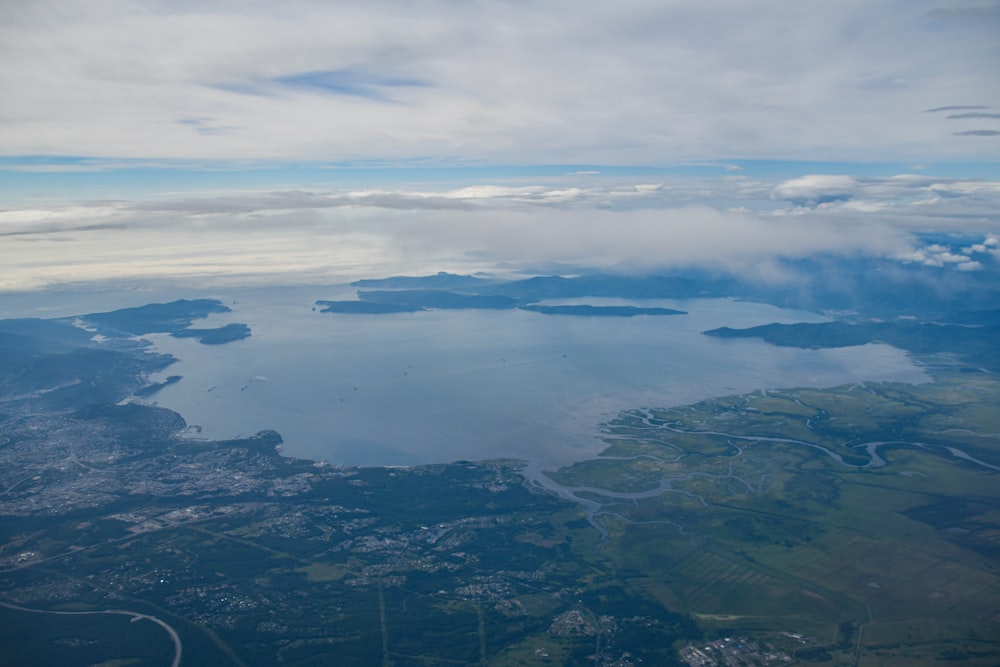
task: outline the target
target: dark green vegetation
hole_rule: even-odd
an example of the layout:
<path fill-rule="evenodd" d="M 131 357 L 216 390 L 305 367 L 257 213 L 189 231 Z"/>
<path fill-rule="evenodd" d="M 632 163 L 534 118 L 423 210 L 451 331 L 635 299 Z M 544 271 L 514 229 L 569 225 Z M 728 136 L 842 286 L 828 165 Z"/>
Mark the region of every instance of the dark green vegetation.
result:
<path fill-rule="evenodd" d="M 492 281 L 480 277 L 467 275 L 460 275 L 443 272 L 428 276 L 400 276 L 381 279 L 364 279 L 352 282 L 351 285 L 356 287 L 390 289 L 424 289 L 463 290 L 470 289 L 474 291 Z"/>
<path fill-rule="evenodd" d="M 160 304 L 150 304 L 138 307 L 121 309 L 114 311 L 86 315 L 81 319 L 103 330 L 117 331 L 135 335 L 142 335 L 152 333 L 172 333 L 186 329 L 194 320 L 203 318 L 210 314 L 229 312 L 229 308 L 214 299 L 198 299 L 194 300 L 181 300 Z"/>
<path fill-rule="evenodd" d="M 661 605 L 646 590 L 617 575 L 596 547 L 598 535 L 573 505 L 527 484 L 516 462 L 466 463 L 405 469 L 343 469 L 279 456 L 280 435 L 267 431 L 250 438 L 219 442 L 183 439 L 184 419 L 169 410 L 120 401 L 148 387 L 147 374 L 173 362 L 129 337 L 95 341 L 67 322 L 47 324 L 4 323 L 0 331 L 45 331 L 53 346 L 27 345 L 10 355 L 0 399 L 0 526 L 0 664 L 170 664 L 176 654 L 170 632 L 177 633 L 185 664 L 284 665 L 333 664 L 592 664 L 595 649 L 608 664 L 627 653 L 656 664 L 677 662 L 674 643 L 701 635 L 692 619 Z"/>
<path fill-rule="evenodd" d="M 320 312 L 358 314 L 383 314 L 413 312 L 425 310 L 422 306 L 397 305 L 395 304 L 345 300 L 341 301 L 317 300 L 315 304 L 323 307 Z"/>
<path fill-rule="evenodd" d="M 400 277 L 352 282 L 355 287 L 385 290 L 447 290 L 464 294 L 503 295 L 525 304 L 546 300 L 597 297 L 644 299 L 736 298 L 807 310 L 849 312 L 867 318 L 915 317 L 922 321 L 969 323 L 976 313 L 995 311 L 1000 298 L 1000 267 L 995 259 L 983 258 L 984 265 L 981 271 L 960 272 L 873 257 L 814 256 L 806 259 L 782 262 L 778 268 L 788 276 L 789 280 L 774 282 L 747 280 L 731 273 L 686 269 L 681 272 L 656 275 L 628 275 L 581 271 L 575 277 L 539 276 L 513 281 L 443 273 L 421 277 Z M 982 238 L 941 237 L 927 234 L 920 239 L 923 243 L 947 246 L 957 253 L 963 244 L 978 243 Z M 964 310 L 956 313 L 956 303 Z"/>
<path fill-rule="evenodd" d="M 607 426 L 607 455 L 551 474 L 565 491 L 600 504 L 588 513 L 525 482 L 515 462 L 464 463 L 403 469 L 344 469 L 279 457 L 275 432 L 223 443 L 177 439 L 184 420 L 171 411 L 138 405 L 90 404 L 70 413 L 10 416 L 1 424 L 0 600 L 22 609 L 3 609 L 2 660 L 87 665 L 105 659 L 154 666 L 171 654 L 168 634 L 150 621 L 126 623 L 120 618 L 41 613 L 123 610 L 156 618 L 178 632 L 186 658 L 197 664 L 591 664 L 598 646 L 604 664 L 673 664 L 683 643 L 703 636 L 748 636 L 783 644 L 800 664 L 921 665 L 946 664 L 992 665 L 1000 655 L 997 548 L 1000 385 L 988 374 L 955 373 L 923 386 L 869 384 L 829 390 L 797 389 L 728 397 L 681 408 L 625 412 Z"/>
<path fill-rule="evenodd" d="M 739 330 L 726 327 L 704 332 L 708 335 L 727 338 L 761 338 L 775 345 L 806 348 L 844 347 L 880 341 L 916 353 L 935 353 L 956 351 L 965 362 L 1000 372 L 1000 313 L 996 311 L 973 311 L 958 313 L 930 321 L 899 320 L 890 322 L 848 322 L 838 321 L 822 323 L 772 324 Z"/>
<path fill-rule="evenodd" d="M 178 338 L 196 338 L 201 344 L 212 345 L 218 345 L 248 338 L 252 334 L 250 329 L 245 323 L 232 323 L 218 328 L 188 328 L 171 332 L 171 336 Z"/>
<path fill-rule="evenodd" d="M 135 396 L 142 398 L 145 398 L 151 396 L 164 387 L 174 384 L 182 379 L 182 376 L 176 375 L 171 375 L 161 382 L 151 383 L 134 392 Z"/>
<path fill-rule="evenodd" d="M 170 666 L 173 651 L 169 635 L 151 621 L 137 622 L 124 614 L 95 614 L 75 612 L 62 612 L 58 614 L 41 613 L 0 606 L 0 645 L 4 646 L 2 665 L 50 665 L 101 664 L 110 656 L 118 656 L 124 665 Z M 45 632 L 39 632 L 39 627 L 45 627 Z"/>
<path fill-rule="evenodd" d="M 82 316 L 82 321 L 98 330 L 103 335 L 115 338 L 132 335 L 140 336 L 152 333 L 167 333 L 176 338 L 194 338 L 204 345 L 219 345 L 248 338 L 251 334 L 250 328 L 244 323 L 233 323 L 215 328 L 189 328 L 192 323 L 211 314 L 230 312 L 229 308 L 213 298 L 212 299 L 180 300 L 168 303 L 150 304 L 144 306 Z"/>
<path fill-rule="evenodd" d="M 777 343 L 816 348 L 821 344 L 852 345 L 875 340 L 887 342 L 917 353 L 965 350 L 969 362 L 996 370 L 1000 365 L 996 350 L 998 317 L 996 305 L 1000 300 L 1000 267 L 995 259 L 983 258 L 982 271 L 959 272 L 894 260 L 865 257 L 819 257 L 781 263 L 780 270 L 795 278 L 772 283 L 745 279 L 726 272 L 686 270 L 681 273 L 657 275 L 625 275 L 582 271 L 573 277 L 543 276 L 513 280 L 443 273 L 427 276 L 405 276 L 354 282 L 360 301 L 320 302 L 328 312 L 357 313 L 411 312 L 431 308 L 506 308 L 527 307 L 540 312 L 558 304 L 539 304 L 546 300 L 609 298 L 637 300 L 652 299 L 735 298 L 772 304 L 783 307 L 850 314 L 854 329 L 841 330 L 845 322 L 786 331 L 770 330 L 744 334 L 723 329 L 712 334 L 729 336 L 766 334 Z M 963 243 L 978 240 L 927 236 L 921 241 L 959 249 Z M 622 312 L 586 309 L 573 312 L 561 306 L 555 314 L 616 316 Z"/>
<path fill-rule="evenodd" d="M 347 300 L 338 301 L 319 300 L 315 303 L 322 307 L 321 312 L 356 314 L 383 314 L 416 312 L 432 309 L 505 309 L 516 308 L 548 315 L 564 315 L 598 317 L 631 317 L 641 315 L 674 315 L 687 314 L 679 310 L 655 307 L 573 305 L 542 305 L 536 304 L 518 305 L 517 301 L 500 295 L 477 296 L 434 290 L 409 290 L 405 291 L 359 292 L 357 301 Z"/>
<path fill-rule="evenodd" d="M 627 411 L 606 425 L 606 455 L 552 473 L 554 495 L 526 478 L 519 462 L 499 461 L 402 468 L 348 469 L 281 457 L 277 432 L 222 442 L 186 439 L 180 414 L 123 400 L 158 388 L 147 377 L 173 363 L 132 336 L 147 332 L 191 335 L 210 343 L 191 322 L 226 307 L 214 301 L 182 301 L 81 318 L 107 338 L 100 340 L 68 320 L 11 320 L 0 325 L 0 664 L 172 664 L 175 631 L 187 665 L 598 665 L 678 664 L 683 645 L 743 636 L 779 649 L 800 665 L 996 665 L 1000 658 L 1000 384 L 995 375 L 952 363 L 970 343 L 959 336 L 941 336 L 933 382 L 918 386 L 875 383 L 829 389 L 786 389 L 720 398 L 689 406 Z M 519 307 L 545 299 L 594 297 L 647 298 L 750 294 L 730 279 L 614 276 L 547 277 L 507 283 L 440 274 L 359 285 L 381 289 L 355 303 L 368 312 L 399 312 L 434 307 Z M 856 305 L 869 318 L 884 306 L 921 309 L 912 326 L 965 325 L 977 335 L 995 323 L 987 311 L 976 314 L 978 277 L 959 276 L 968 283 L 968 312 L 955 313 L 928 291 L 884 280 Z M 847 344 L 855 329 L 819 328 L 807 346 Z M 770 292 L 772 303 L 801 297 Z"/>
<path fill-rule="evenodd" d="M 361 314 L 382 314 L 423 311 L 430 309 L 510 309 L 518 306 L 518 301 L 507 296 L 467 294 L 443 290 L 419 289 L 409 290 L 358 291 L 359 301 L 337 301 L 320 300 L 315 303 L 324 307 L 321 312 Z"/>
<path fill-rule="evenodd" d="M 356 301 L 317 301 L 323 308 L 322 312 L 362 314 L 382 314 L 420 311 L 430 309 L 508 309 L 519 308 L 544 314 L 601 317 L 629 317 L 639 315 L 663 315 L 686 314 L 682 311 L 658 307 L 571 305 L 547 305 L 536 303 L 542 300 L 587 297 L 647 298 L 683 298 L 721 295 L 731 281 L 698 281 L 687 278 L 657 276 L 642 278 L 600 275 L 569 278 L 550 276 L 514 281 L 490 280 L 478 277 L 441 273 L 424 277 L 398 277 L 376 280 L 355 281 L 352 286 L 383 289 L 358 290 Z"/>
<path fill-rule="evenodd" d="M 554 475 L 578 495 L 600 502 L 591 519 L 610 534 L 603 553 L 622 571 L 641 578 L 666 606 L 692 614 L 709 635 L 766 635 L 780 630 L 813 638 L 798 657 L 808 663 L 873 665 L 996 664 L 1000 657 L 1000 384 L 991 374 L 941 372 L 934 383 L 924 385 L 866 384 L 827 390 L 796 389 L 722 398 L 670 410 L 644 410 L 623 414 L 608 426 L 609 449 L 602 460 L 579 463 Z"/>
<path fill-rule="evenodd" d="M 598 632 L 602 634 L 602 654 L 615 659 L 626 651 L 658 663 L 673 661 L 673 642 L 699 635 L 690 618 L 669 611 L 641 588 L 617 577 L 594 547 L 596 534 L 574 508 L 548 494 L 530 490 L 513 463 L 462 463 L 406 469 L 340 469 L 279 457 L 274 433 L 228 442 L 189 442 L 172 437 L 182 423 L 169 411 L 132 405 L 90 407 L 72 415 L 5 422 L 3 527 L 0 531 L 0 594 L 5 601 L 35 612 L 3 610 L 12 643 L 0 644 L 3 662 L 31 655 L 38 661 L 69 665 L 131 659 L 136 664 L 160 664 L 136 649 L 157 640 L 161 659 L 167 635 L 149 624 L 68 629 L 65 615 L 43 612 L 127 610 L 154 617 L 175 629 L 194 664 L 503 664 L 522 654 L 537 659 L 537 649 L 562 656 L 558 664 L 587 664 Z M 559 616 L 573 610 L 606 620 L 594 628 L 559 625 Z"/>
<path fill-rule="evenodd" d="M 358 297 L 365 302 L 417 309 L 507 309 L 517 307 L 518 301 L 514 298 L 502 295 L 491 295 L 469 294 L 443 290 L 421 289 L 417 290 L 358 291 Z"/>
<path fill-rule="evenodd" d="M 435 289 L 403 289 L 397 290 L 358 291 L 358 300 L 343 300 L 339 301 L 319 300 L 315 303 L 323 307 L 321 312 L 357 314 L 382 314 L 416 312 L 432 309 L 483 309 L 500 310 L 517 308 L 548 315 L 563 315 L 597 317 L 630 317 L 640 315 L 674 315 L 687 314 L 679 310 L 657 307 L 572 305 L 545 305 L 532 303 L 536 299 L 509 296 L 502 294 L 489 294 L 467 293 Z M 519 290 L 518 283 L 509 284 L 515 290 Z M 415 279 L 406 279 L 406 284 Z"/>
<path fill-rule="evenodd" d="M 674 315 L 687 314 L 683 311 L 665 308 L 649 307 L 571 305 L 561 306 L 526 305 L 522 309 L 544 314 L 559 315 L 616 317 L 631 317 L 641 315 Z"/>
<path fill-rule="evenodd" d="M 134 336 L 149 333 L 167 333 L 181 337 L 193 337 L 206 344 L 220 344 L 245 338 L 251 334 L 246 324 L 231 324 L 215 329 L 189 329 L 190 323 L 209 314 L 230 310 L 217 300 L 202 299 L 190 301 L 185 300 L 63 319 L 20 319 L 0 321 L 0 399 L 8 410 L 65 411 L 96 403 L 114 403 L 132 394 L 148 395 L 178 379 L 169 379 L 158 385 L 149 383 L 148 375 L 165 368 L 175 361 L 171 356 L 147 352 L 148 343 Z"/>
<path fill-rule="evenodd" d="M 472 294 L 501 294 L 528 303 L 544 299 L 573 298 L 590 296 L 624 298 L 690 298 L 720 296 L 731 294 L 736 281 L 731 278 L 676 276 L 639 276 L 600 274 L 589 274 L 571 278 L 559 276 L 543 276 L 511 281 L 489 280 L 475 277 L 440 273 L 434 276 L 420 277 L 398 277 L 379 280 L 356 281 L 351 285 L 365 288 L 380 287 L 387 289 L 443 289 Z"/>
<path fill-rule="evenodd" d="M 89 345 L 93 334 L 64 321 L 28 318 L 22 319 L 0 320 L 0 366 L 5 372 L 16 365 L 45 356 L 68 352 Z"/>

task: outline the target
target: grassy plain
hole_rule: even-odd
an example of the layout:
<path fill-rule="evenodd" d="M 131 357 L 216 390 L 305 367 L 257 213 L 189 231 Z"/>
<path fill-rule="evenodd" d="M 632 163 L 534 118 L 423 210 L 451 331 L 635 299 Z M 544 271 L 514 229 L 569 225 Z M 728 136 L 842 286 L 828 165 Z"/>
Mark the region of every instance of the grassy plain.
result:
<path fill-rule="evenodd" d="M 925 385 L 863 384 L 827 390 L 793 389 L 722 398 L 674 409 L 635 410 L 607 425 L 608 460 L 589 461 L 560 471 L 555 477 L 568 487 L 600 487 L 613 492 L 603 497 L 590 488 L 586 497 L 602 502 L 593 519 L 604 524 L 610 536 L 602 551 L 618 569 L 643 576 L 646 588 L 668 607 L 692 614 L 710 634 L 801 633 L 811 638 L 798 657 L 804 661 L 834 665 L 1000 664 L 1000 384 L 989 374 L 943 373 Z M 626 495 L 659 485 L 666 488 L 662 495 Z"/>
<path fill-rule="evenodd" d="M 112 616 L 67 616 L 50 612 L 126 610 L 159 618 L 178 632 L 186 655 L 206 665 L 578 665 L 609 664 L 679 664 L 677 649 L 689 642 L 728 636 L 751 637 L 780 647 L 801 665 L 996 665 L 1000 654 L 1000 383 L 985 373 L 943 373 L 926 385 L 864 384 L 825 390 L 791 389 L 727 397 L 678 408 L 630 410 L 606 425 L 606 456 L 553 472 L 551 477 L 596 509 L 586 510 L 528 484 L 514 461 L 403 468 L 336 469 L 278 457 L 269 438 L 213 443 L 172 442 L 161 433 L 143 443 L 144 418 L 162 422 L 159 412 L 107 410 L 72 422 L 92 435 L 89 469 L 59 453 L 38 480 L 25 472 L 9 477 L 7 505 L 31 500 L 33 489 L 51 483 L 59 500 L 99 475 L 110 492 L 106 504 L 6 518 L 0 526 L 0 597 L 37 613 L 0 608 L 0 665 L 55 660 L 61 664 L 164 664 L 170 637 L 153 623 Z M 154 482 L 179 470 L 193 470 L 162 487 Z M 71 424 L 61 421 L 53 441 L 62 443 Z M 85 631 L 76 619 L 100 619 Z M 107 453 L 122 457 L 121 475 Z M 135 479 L 153 469 L 148 485 Z"/>

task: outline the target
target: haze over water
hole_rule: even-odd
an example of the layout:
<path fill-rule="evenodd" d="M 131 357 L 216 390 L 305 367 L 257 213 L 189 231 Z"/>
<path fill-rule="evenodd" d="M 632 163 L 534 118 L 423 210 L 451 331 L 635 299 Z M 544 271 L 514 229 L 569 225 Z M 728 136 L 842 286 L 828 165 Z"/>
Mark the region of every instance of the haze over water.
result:
<path fill-rule="evenodd" d="M 866 381 L 925 382 L 926 376 L 903 352 L 884 344 L 822 351 L 780 348 L 755 340 L 718 339 L 699 332 L 720 326 L 744 327 L 773 322 L 822 321 L 818 315 L 729 300 L 643 301 L 588 299 L 586 303 L 654 305 L 689 311 L 688 315 L 628 318 L 555 316 L 516 310 L 446 310 L 387 315 L 323 314 L 311 306 L 316 298 L 344 298 L 334 290 L 298 289 L 242 293 L 229 312 L 195 324 L 196 328 L 244 321 L 254 330 L 251 339 L 210 347 L 189 340 L 152 335 L 158 351 L 171 353 L 180 360 L 154 379 L 181 374 L 184 379 L 158 392 L 151 400 L 181 413 L 189 424 L 201 427 L 201 437 L 222 439 L 273 428 L 284 437 L 284 454 L 342 465 L 407 465 L 513 457 L 552 467 L 595 456 L 602 448 L 599 425 L 623 409 L 677 405 L 709 397 L 769 388 L 805 386 L 819 387 Z"/>

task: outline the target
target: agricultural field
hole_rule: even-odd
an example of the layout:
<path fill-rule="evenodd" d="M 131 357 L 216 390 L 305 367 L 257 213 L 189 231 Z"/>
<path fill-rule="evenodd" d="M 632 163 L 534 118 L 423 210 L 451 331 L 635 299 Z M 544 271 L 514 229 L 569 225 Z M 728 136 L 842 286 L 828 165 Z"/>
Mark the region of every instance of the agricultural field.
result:
<path fill-rule="evenodd" d="M 590 502 L 589 519 L 608 534 L 601 549 L 620 574 L 644 578 L 645 586 L 667 606 L 693 615 L 709 635 L 787 632 L 807 635 L 815 643 L 798 657 L 816 663 L 874 665 L 997 664 L 1000 654 L 1000 385 L 987 374 L 944 373 L 925 385 L 867 384 L 825 390 L 803 389 L 760 392 L 665 410 L 635 410 L 608 424 L 606 459 L 577 464 L 554 475 L 562 485 Z"/>

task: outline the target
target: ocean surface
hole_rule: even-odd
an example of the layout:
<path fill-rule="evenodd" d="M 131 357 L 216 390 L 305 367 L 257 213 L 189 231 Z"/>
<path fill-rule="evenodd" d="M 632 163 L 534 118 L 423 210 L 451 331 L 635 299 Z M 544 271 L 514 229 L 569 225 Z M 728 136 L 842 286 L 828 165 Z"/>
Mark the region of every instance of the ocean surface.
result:
<path fill-rule="evenodd" d="M 179 361 L 152 379 L 181 374 L 182 380 L 156 393 L 149 401 L 180 412 L 198 437 L 221 439 L 272 429 L 282 434 L 284 454 L 342 465 L 406 465 L 512 457 L 530 461 L 535 466 L 556 467 L 597 455 L 603 448 L 600 425 L 624 409 L 678 405 L 710 397 L 778 387 L 820 387 L 879 380 L 922 382 L 928 378 L 901 350 L 878 344 L 831 350 L 782 349 L 759 341 L 708 337 L 700 332 L 720 326 L 744 327 L 775 322 L 823 322 L 816 314 L 729 300 L 565 300 L 551 303 L 658 306 L 688 311 L 687 315 L 622 318 L 551 315 L 515 310 L 445 310 L 389 315 L 321 314 L 314 300 L 350 298 L 353 290 L 307 288 L 248 291 L 222 298 L 233 310 L 195 323 L 198 328 L 245 321 L 253 331 L 250 339 L 213 347 L 164 335 L 148 336 L 157 350 L 175 355 Z"/>

